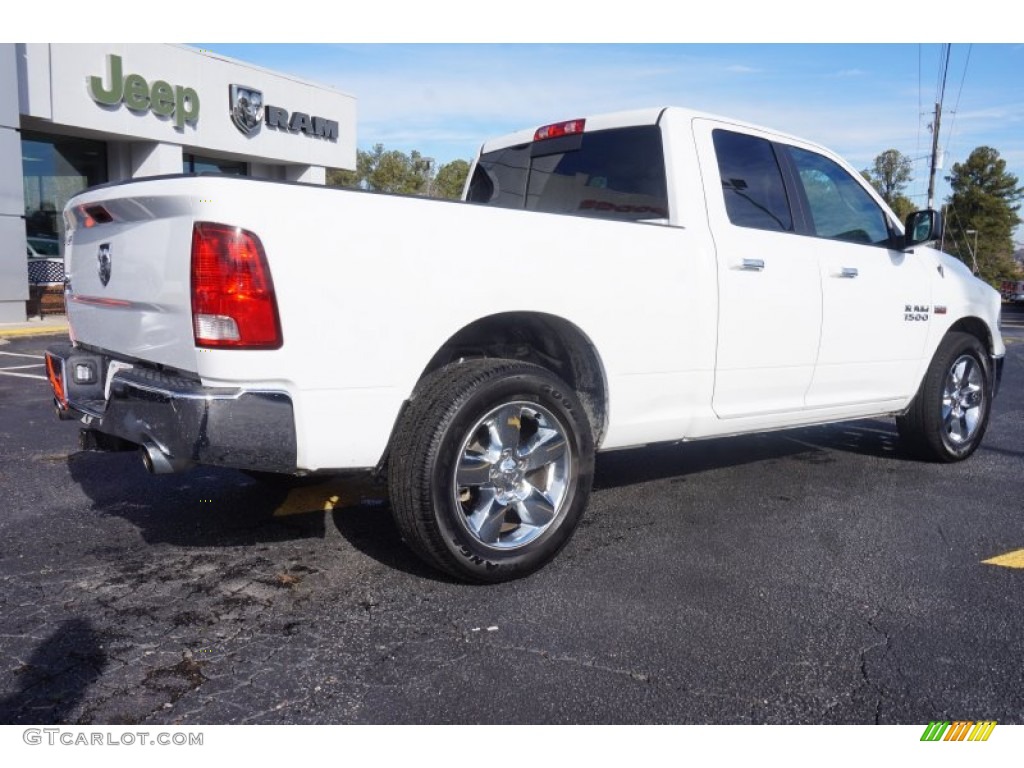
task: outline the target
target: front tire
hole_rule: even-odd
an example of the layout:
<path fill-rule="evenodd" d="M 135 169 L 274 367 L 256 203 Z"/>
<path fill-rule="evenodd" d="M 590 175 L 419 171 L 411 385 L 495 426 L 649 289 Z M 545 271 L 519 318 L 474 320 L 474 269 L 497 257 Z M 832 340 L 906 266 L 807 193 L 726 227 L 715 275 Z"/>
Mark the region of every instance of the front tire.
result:
<path fill-rule="evenodd" d="M 589 422 L 573 390 L 551 372 L 533 364 L 510 360 L 481 359 L 448 365 L 422 380 L 399 421 L 388 467 L 388 480 L 394 519 L 405 541 L 424 561 L 458 578 L 479 582 L 502 582 L 529 575 L 552 560 L 572 536 L 587 503 L 593 475 L 594 447 Z"/>
<path fill-rule="evenodd" d="M 977 449 L 985 433 L 990 415 L 992 391 L 991 369 L 985 349 L 976 336 L 952 331 L 942 340 L 908 412 L 896 419 L 902 445 L 913 455 L 930 461 L 953 462 L 965 459 Z"/>

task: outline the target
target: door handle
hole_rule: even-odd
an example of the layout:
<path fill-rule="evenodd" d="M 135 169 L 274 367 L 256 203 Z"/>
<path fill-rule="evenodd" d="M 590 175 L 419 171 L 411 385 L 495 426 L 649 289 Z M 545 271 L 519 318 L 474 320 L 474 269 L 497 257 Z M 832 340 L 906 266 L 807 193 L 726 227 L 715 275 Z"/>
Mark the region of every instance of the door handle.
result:
<path fill-rule="evenodd" d="M 744 258 L 739 268 L 745 271 L 763 271 L 765 267 L 765 263 L 763 259 L 750 259 Z"/>
<path fill-rule="evenodd" d="M 858 277 L 859 273 L 856 268 L 843 267 L 841 272 L 833 276 L 840 278 L 850 279 Z"/>

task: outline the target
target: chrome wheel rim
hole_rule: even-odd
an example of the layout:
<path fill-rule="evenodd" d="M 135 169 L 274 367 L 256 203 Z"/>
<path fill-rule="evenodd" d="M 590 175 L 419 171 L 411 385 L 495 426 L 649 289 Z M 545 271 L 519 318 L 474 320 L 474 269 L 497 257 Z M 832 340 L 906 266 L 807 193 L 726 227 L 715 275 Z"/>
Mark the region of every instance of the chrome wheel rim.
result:
<path fill-rule="evenodd" d="M 947 374 L 944 385 L 942 400 L 942 419 L 944 435 L 950 444 L 958 447 L 970 442 L 976 434 L 982 420 L 984 404 L 984 378 L 980 363 L 971 355 L 961 355 L 953 364 Z"/>
<path fill-rule="evenodd" d="M 522 547 L 542 536 L 558 519 L 569 495 L 572 461 L 566 427 L 551 411 L 535 403 L 517 401 L 500 405 L 487 413 L 468 431 L 460 446 L 452 483 L 455 507 L 460 512 L 459 519 L 471 536 L 487 547 L 505 550 Z"/>

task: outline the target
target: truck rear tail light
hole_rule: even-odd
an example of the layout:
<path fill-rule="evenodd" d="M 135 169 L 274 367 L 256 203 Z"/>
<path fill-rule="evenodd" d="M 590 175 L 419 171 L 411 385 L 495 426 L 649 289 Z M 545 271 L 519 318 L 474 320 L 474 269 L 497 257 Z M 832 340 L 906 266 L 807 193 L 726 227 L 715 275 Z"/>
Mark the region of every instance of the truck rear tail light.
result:
<path fill-rule="evenodd" d="M 277 304 L 270 272 L 261 242 L 255 234 L 236 227 L 206 222 L 196 222 L 193 229 L 191 261 L 191 287 L 193 326 L 196 345 L 200 347 L 264 349 L 279 349 L 283 342 Z"/>
<path fill-rule="evenodd" d="M 76 206 L 65 213 L 65 220 L 69 230 L 74 228 L 73 223 L 76 223 L 86 228 L 90 228 L 100 224 L 109 223 L 113 221 L 113 217 L 109 211 L 101 205 L 97 204 L 89 204 Z"/>
<path fill-rule="evenodd" d="M 109 223 L 113 221 L 112 215 L 101 205 L 93 205 L 91 206 L 86 206 L 84 210 L 86 215 L 86 226 L 90 227 L 98 224 Z"/>
<path fill-rule="evenodd" d="M 563 136 L 583 133 L 585 126 L 585 119 L 578 119 L 547 125 L 537 129 L 534 136 L 534 141 L 538 141 L 555 138 Z"/>
<path fill-rule="evenodd" d="M 64 410 L 68 408 L 68 401 L 65 389 L 64 382 L 65 374 L 63 362 L 59 359 L 47 352 L 45 358 L 47 377 L 52 389 L 57 404 L 59 409 Z"/>

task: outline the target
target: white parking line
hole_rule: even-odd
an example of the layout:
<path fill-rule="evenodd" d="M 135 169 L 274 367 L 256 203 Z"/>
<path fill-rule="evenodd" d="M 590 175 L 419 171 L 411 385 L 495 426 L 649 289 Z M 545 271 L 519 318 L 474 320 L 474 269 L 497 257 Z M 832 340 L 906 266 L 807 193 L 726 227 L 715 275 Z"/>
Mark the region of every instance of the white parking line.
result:
<path fill-rule="evenodd" d="M 23 372 L 27 369 L 40 369 L 44 367 L 42 363 L 32 363 L 30 364 L 23 364 L 0 367 L 0 376 L 7 376 L 40 380 L 47 381 L 47 376 Z M 0 355 L 8 357 L 37 360 L 45 360 L 44 356 L 31 354 L 20 353 L 0 352 Z"/>
<path fill-rule="evenodd" d="M 41 380 L 46 381 L 48 377 L 34 374 L 20 373 L 11 371 L 7 369 L 0 369 L 0 376 L 6 376 L 26 378 Z"/>

